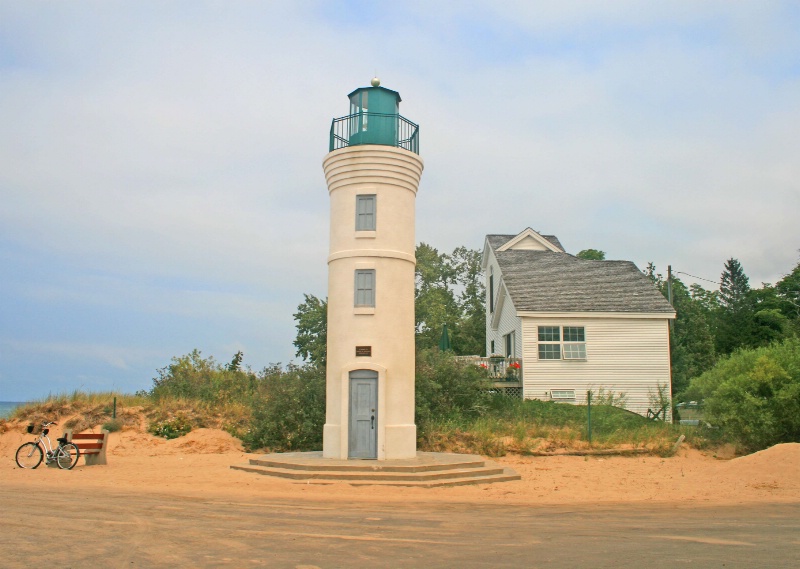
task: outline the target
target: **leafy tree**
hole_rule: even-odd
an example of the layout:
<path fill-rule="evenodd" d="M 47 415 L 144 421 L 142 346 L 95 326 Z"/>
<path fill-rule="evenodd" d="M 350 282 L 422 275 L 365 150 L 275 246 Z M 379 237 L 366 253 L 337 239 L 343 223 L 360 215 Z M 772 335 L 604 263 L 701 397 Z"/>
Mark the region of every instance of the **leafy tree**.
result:
<path fill-rule="evenodd" d="M 451 257 L 456 271 L 457 281 L 461 288 L 461 292 L 458 298 L 458 306 L 461 313 L 461 318 L 455 330 L 453 342 L 457 349 L 456 353 L 463 355 L 479 355 L 483 353 L 486 344 L 485 331 L 485 288 L 481 263 L 482 251 L 459 247 L 453 251 Z"/>
<path fill-rule="evenodd" d="M 431 348 L 438 345 L 444 324 L 448 323 L 455 334 L 455 322 L 461 318 L 453 289 L 457 282 L 456 273 L 450 257 L 427 244 L 421 242 L 416 249 L 415 318 L 417 337 L 417 346 L 421 348 Z"/>
<path fill-rule="evenodd" d="M 703 290 L 700 286 L 689 289 L 677 278 L 673 278 L 673 302 L 676 312 L 676 318 L 673 325 L 671 335 L 672 395 L 678 395 L 688 387 L 690 379 L 711 368 L 716 360 L 714 338 L 711 327 L 711 309 L 695 297 L 695 293 Z"/>
<path fill-rule="evenodd" d="M 665 282 L 663 276 L 657 272 L 656 266 L 651 262 L 649 262 L 644 272 L 644 273 L 659 290 L 666 291 L 663 288 Z"/>
<path fill-rule="evenodd" d="M 606 256 L 605 252 L 595 249 L 586 249 L 577 253 L 576 257 L 583 259 L 590 260 L 605 260 Z"/>
<path fill-rule="evenodd" d="M 304 294 L 305 301 L 299 305 L 297 311 L 293 316 L 296 323 L 297 334 L 293 344 L 297 348 L 296 355 L 302 357 L 304 361 L 323 366 L 326 364 L 327 340 L 327 299 L 321 300 L 314 295 Z"/>
<path fill-rule="evenodd" d="M 461 247 L 454 250 L 452 254 L 443 253 L 422 242 L 416 249 L 417 260 L 415 301 L 416 343 L 418 348 L 426 349 L 438 346 L 444 324 L 448 325 L 452 335 L 453 350 L 459 355 L 482 354 L 485 344 L 485 293 L 481 263 L 481 252 Z"/>
<path fill-rule="evenodd" d="M 792 325 L 796 333 L 800 332 L 800 261 L 790 273 L 784 276 L 775 286 L 775 290 L 780 303 L 781 312 L 786 315 Z"/>

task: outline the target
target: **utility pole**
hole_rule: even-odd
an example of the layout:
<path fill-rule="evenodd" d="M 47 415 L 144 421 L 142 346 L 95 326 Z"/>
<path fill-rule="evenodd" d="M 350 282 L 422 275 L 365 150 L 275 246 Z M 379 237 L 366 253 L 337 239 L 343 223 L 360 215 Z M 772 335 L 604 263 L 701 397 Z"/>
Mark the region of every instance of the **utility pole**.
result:
<path fill-rule="evenodd" d="M 671 265 L 668 265 L 667 288 L 667 294 L 668 302 L 674 307 L 673 301 L 672 284 L 672 272 Z M 669 319 L 669 325 L 670 331 L 672 331 L 674 323 L 673 319 Z"/>

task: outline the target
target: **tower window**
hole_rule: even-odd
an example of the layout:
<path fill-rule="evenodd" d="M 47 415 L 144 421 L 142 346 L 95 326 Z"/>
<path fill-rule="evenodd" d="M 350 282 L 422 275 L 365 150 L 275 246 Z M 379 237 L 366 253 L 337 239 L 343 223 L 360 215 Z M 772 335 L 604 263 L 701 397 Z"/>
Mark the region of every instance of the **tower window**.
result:
<path fill-rule="evenodd" d="M 355 271 L 355 307 L 375 307 L 375 270 L 371 269 L 365 270 L 359 269 Z"/>
<path fill-rule="evenodd" d="M 356 195 L 356 231 L 375 231 L 376 227 L 376 195 Z"/>

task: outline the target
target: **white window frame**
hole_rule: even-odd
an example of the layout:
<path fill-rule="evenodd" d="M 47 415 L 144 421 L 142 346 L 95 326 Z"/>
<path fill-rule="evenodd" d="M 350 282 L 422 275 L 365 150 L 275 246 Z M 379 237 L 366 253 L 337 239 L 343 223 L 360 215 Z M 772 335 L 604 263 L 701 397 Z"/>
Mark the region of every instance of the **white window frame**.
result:
<path fill-rule="evenodd" d="M 568 401 L 575 400 L 575 389 L 554 389 L 550 391 L 550 399 L 556 401 Z"/>
<path fill-rule="evenodd" d="M 537 329 L 537 356 L 540 361 L 587 361 L 585 326 L 567 326 L 539 325 Z M 546 355 L 557 355 L 557 357 L 542 357 Z M 547 338 L 542 339 L 543 335 Z"/>

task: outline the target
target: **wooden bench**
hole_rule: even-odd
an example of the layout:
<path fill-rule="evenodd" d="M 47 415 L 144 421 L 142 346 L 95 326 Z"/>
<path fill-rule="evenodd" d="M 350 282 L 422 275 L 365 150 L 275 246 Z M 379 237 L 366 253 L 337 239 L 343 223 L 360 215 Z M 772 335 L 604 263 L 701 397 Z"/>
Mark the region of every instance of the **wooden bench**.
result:
<path fill-rule="evenodd" d="M 109 435 L 109 431 L 103 430 L 99 433 L 83 433 L 73 434 L 71 430 L 66 430 L 64 435 L 68 441 L 74 443 L 79 449 L 81 454 L 85 459 L 85 465 L 107 465 L 106 451 Z"/>

